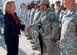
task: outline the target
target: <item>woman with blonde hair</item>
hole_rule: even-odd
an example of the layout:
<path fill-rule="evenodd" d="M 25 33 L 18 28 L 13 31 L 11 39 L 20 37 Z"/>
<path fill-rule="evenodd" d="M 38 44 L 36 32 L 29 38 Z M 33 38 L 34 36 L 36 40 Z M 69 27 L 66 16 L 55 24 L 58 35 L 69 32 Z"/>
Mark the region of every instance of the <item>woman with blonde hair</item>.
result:
<path fill-rule="evenodd" d="M 13 1 L 7 1 L 4 5 L 4 14 L 5 12 L 4 17 L 4 25 L 5 23 L 4 31 L 4 35 L 5 41 L 7 48 L 7 55 L 18 55 L 18 51 L 19 39 L 18 35 L 20 34 L 20 29 L 23 30 L 24 30 L 25 26 L 26 25 L 21 25 L 19 20 L 15 11 L 16 9 L 15 2 Z"/>

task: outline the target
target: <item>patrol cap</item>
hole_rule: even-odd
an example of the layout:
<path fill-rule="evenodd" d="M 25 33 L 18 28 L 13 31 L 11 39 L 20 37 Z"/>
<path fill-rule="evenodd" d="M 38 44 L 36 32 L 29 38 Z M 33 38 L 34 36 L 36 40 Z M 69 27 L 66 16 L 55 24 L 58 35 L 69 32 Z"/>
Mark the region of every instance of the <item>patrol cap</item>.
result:
<path fill-rule="evenodd" d="M 39 4 L 39 2 L 37 1 L 35 1 L 34 4 Z"/>
<path fill-rule="evenodd" d="M 55 3 L 60 3 L 60 1 L 56 1 Z"/>
<path fill-rule="evenodd" d="M 35 2 L 36 1 L 31 1 L 31 4 L 34 4 Z"/>
<path fill-rule="evenodd" d="M 40 2 L 41 1 L 37 1 L 38 5 Z"/>
<path fill-rule="evenodd" d="M 43 2 L 42 0 L 40 4 L 43 5 L 43 4 L 50 5 L 49 0 L 43 0 Z"/>

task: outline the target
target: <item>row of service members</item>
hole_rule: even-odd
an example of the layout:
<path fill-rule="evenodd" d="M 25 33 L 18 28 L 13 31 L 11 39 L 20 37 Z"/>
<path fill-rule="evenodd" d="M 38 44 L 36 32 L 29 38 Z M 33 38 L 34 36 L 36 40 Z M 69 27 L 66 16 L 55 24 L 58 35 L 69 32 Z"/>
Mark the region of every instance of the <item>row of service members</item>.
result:
<path fill-rule="evenodd" d="M 28 10 L 27 12 L 26 19 L 27 28 L 29 29 L 30 35 L 33 37 L 31 38 L 35 40 L 34 41 L 38 47 L 40 45 L 38 45 L 40 41 L 38 40 L 39 32 L 43 41 L 43 48 L 44 46 L 43 50 L 44 48 L 43 53 L 45 53 L 47 55 L 54 55 L 53 51 L 54 53 L 54 48 L 56 44 L 56 42 L 57 42 L 59 37 L 61 37 L 59 41 L 60 46 L 61 50 L 59 55 L 77 55 L 76 51 L 77 53 L 77 43 L 76 45 L 77 39 L 77 30 L 76 32 L 77 26 L 76 28 L 77 24 L 77 21 L 76 23 L 77 17 L 77 10 L 75 7 L 74 9 L 74 4 L 75 0 L 73 0 L 69 1 L 69 0 L 66 2 L 66 0 L 65 1 L 66 8 L 69 10 L 67 10 L 63 13 L 62 17 L 61 26 L 62 24 L 61 29 L 61 36 L 58 35 L 60 35 L 59 30 L 59 17 L 57 17 L 54 11 L 50 9 L 48 5 L 49 5 L 48 1 L 42 1 L 41 4 L 41 10 L 38 9 L 37 13 L 36 11 L 35 13 L 35 9 L 30 10 L 32 11 Z M 70 6 L 66 3 L 70 2 L 70 5 L 73 5 L 73 9 L 72 7 L 71 12 L 70 10 L 68 6 Z"/>

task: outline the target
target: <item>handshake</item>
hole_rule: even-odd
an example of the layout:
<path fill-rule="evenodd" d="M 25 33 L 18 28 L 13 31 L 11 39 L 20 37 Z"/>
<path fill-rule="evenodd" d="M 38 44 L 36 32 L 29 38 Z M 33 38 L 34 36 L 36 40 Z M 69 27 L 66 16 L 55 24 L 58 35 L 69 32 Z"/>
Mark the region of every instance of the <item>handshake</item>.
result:
<path fill-rule="evenodd" d="M 32 25 L 25 24 L 27 25 L 24 26 L 28 29 L 31 29 L 32 27 Z"/>
<path fill-rule="evenodd" d="M 27 24 L 24 26 L 28 29 L 35 28 L 39 26 L 40 25 L 35 24 L 31 25 Z"/>

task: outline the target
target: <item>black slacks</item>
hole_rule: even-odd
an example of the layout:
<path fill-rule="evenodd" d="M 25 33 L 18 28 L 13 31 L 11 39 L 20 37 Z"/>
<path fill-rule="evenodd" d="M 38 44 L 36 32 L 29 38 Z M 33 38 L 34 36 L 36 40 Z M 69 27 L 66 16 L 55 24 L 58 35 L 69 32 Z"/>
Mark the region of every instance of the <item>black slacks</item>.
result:
<path fill-rule="evenodd" d="M 19 39 L 18 34 L 17 36 L 11 37 L 12 36 L 8 37 L 5 37 L 5 41 L 7 48 L 7 55 L 18 55 L 18 49 L 19 43 Z"/>

